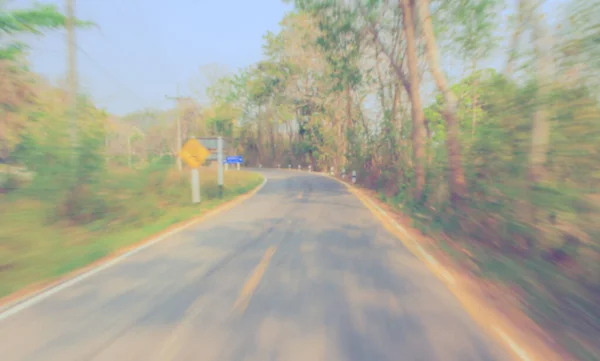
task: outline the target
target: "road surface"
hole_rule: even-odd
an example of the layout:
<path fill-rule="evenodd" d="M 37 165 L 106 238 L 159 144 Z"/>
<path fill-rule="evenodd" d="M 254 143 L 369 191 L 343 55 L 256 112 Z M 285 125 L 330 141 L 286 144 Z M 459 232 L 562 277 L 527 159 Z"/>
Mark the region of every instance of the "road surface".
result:
<path fill-rule="evenodd" d="M 263 170 L 269 181 L 260 192 L 245 202 L 148 248 L 1 321 L 0 326 L 0 358 L 4 361 L 134 361 L 198 360 L 203 361 L 366 361 L 509 360 L 500 348 L 486 337 L 461 307 L 449 290 L 439 281 L 383 227 L 363 204 L 337 182 L 321 176 L 298 172 Z"/>

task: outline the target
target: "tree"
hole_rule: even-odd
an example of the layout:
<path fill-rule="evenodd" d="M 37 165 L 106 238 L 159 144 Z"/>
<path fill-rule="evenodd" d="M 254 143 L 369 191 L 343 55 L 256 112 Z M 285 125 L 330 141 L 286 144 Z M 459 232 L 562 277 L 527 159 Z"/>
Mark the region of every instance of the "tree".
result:
<path fill-rule="evenodd" d="M 529 180 L 534 184 L 542 182 L 546 176 L 545 169 L 550 138 L 550 126 L 546 104 L 548 97 L 549 86 L 553 75 L 551 71 L 552 64 L 551 49 L 549 42 L 548 31 L 545 27 L 543 21 L 543 14 L 539 13 L 539 10 L 530 5 L 531 18 L 533 25 L 533 39 L 536 61 L 536 70 L 537 102 L 532 127 L 531 145 L 529 171 Z"/>
<path fill-rule="evenodd" d="M 1 3 L 0 8 L 0 34 L 6 36 L 8 41 L 0 47 L 0 126 L 2 130 L 0 134 L 0 158 L 6 159 L 19 143 L 28 126 L 26 116 L 20 109 L 36 103 L 36 86 L 42 81 L 38 77 L 28 72 L 27 68 L 21 60 L 27 48 L 26 44 L 11 39 L 20 35 L 27 34 L 43 35 L 46 31 L 60 28 L 65 25 L 65 16 L 58 11 L 56 6 L 37 4 L 28 9 L 7 10 L 3 8 L 5 4 Z M 93 23 L 76 20 L 76 26 L 88 26 Z"/>
<path fill-rule="evenodd" d="M 405 35 L 407 51 L 409 73 L 411 108 L 412 118 L 413 146 L 413 150 L 415 181 L 415 198 L 417 201 L 421 199 L 425 183 L 425 171 L 424 167 L 425 157 L 425 151 L 424 142 L 425 138 L 424 119 L 424 115 L 419 92 L 419 80 L 417 52 L 414 18 L 415 19 L 414 3 L 409 0 L 399 0 L 402 9 L 403 23 L 403 27 Z"/>
<path fill-rule="evenodd" d="M 446 120 L 448 156 L 451 196 L 453 203 L 460 203 L 465 197 L 467 193 L 465 176 L 462 164 L 461 152 L 461 148 L 459 140 L 459 126 L 457 116 L 457 100 L 451 89 L 449 88 L 447 80 L 440 67 L 439 57 L 429 10 L 429 0 L 419 0 L 418 10 L 421 24 L 423 28 L 429 66 L 439 90 L 444 95 L 444 109 L 443 113 Z"/>
<path fill-rule="evenodd" d="M 439 225 L 459 251 L 473 247 L 479 254 L 486 252 L 497 262 L 511 261 L 509 266 L 547 262 L 524 277 L 517 282 L 535 295 L 525 304 L 534 304 L 543 296 L 554 308 L 552 323 L 558 339 L 568 338 L 591 315 L 599 317 L 595 305 L 599 281 L 585 265 L 595 264 L 599 256 L 596 239 L 598 212 L 587 199 L 596 199 L 600 182 L 599 80 L 597 68 L 598 1 L 567 1 L 561 28 L 554 33 L 553 46 L 537 41 L 550 31 L 540 28 L 540 17 L 525 0 L 515 14 L 518 21 L 508 29 L 512 49 L 499 49 L 495 31 L 500 23 L 502 0 L 419 0 L 379 1 L 295 0 L 295 10 L 282 20 L 280 32 L 265 35 L 263 60 L 220 82 L 218 99 L 211 104 L 211 119 L 232 109 L 239 111 L 239 121 L 232 125 L 248 160 L 265 165 L 312 165 L 314 169 L 335 166 L 357 171 L 359 184 L 380 194 L 382 198 L 414 216 L 415 222 L 425 228 L 431 223 Z M 506 50 L 508 68 L 532 70 L 518 75 L 481 67 L 488 55 Z M 589 329 L 576 335 L 595 351 L 596 331 Z M 458 66 L 464 75 L 454 82 L 443 72 L 448 66 Z M 548 280 L 547 271 L 568 280 L 568 287 Z M 579 303 L 576 309 L 559 301 L 567 299 Z M 527 309 L 544 319 L 537 309 Z M 520 39 L 532 40 L 518 45 Z"/>
<path fill-rule="evenodd" d="M 64 27 L 66 23 L 66 16 L 59 12 L 55 5 L 45 4 L 36 4 L 29 9 L 21 9 L 8 11 L 1 8 L 6 6 L 0 2 L 0 32 L 10 37 L 22 34 L 30 34 L 41 35 L 48 30 L 58 29 Z M 23 54 L 27 47 L 24 43 L 16 41 L 12 41 L 7 44 L 0 47 L 0 60 L 15 60 Z M 75 25 L 80 26 L 91 26 L 91 22 L 76 20 Z"/>

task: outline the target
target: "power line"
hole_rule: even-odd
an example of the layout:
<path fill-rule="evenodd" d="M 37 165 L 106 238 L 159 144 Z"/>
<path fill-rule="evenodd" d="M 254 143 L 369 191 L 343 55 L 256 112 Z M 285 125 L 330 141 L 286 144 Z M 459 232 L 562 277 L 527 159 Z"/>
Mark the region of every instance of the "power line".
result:
<path fill-rule="evenodd" d="M 105 68 L 101 65 L 82 48 L 78 45 L 76 45 L 77 49 L 84 55 L 98 68 L 113 81 L 122 88 L 127 91 L 132 95 L 133 95 L 135 99 L 141 103 L 145 103 L 133 90 L 122 83 L 110 72 Z"/>
<path fill-rule="evenodd" d="M 79 50 L 84 55 L 97 67 L 101 70 L 118 85 L 132 94 L 136 100 L 143 104 L 145 102 L 131 89 L 122 83 L 105 68 L 97 62 L 82 48 L 76 43 L 74 36 L 74 29 L 69 30 L 69 26 L 67 26 L 67 32 L 68 42 L 67 47 Z M 76 92 L 78 80 L 77 78 L 76 63 L 76 58 L 75 54 L 69 51 L 68 61 L 68 72 L 69 92 L 71 93 Z M 71 0 L 67 0 L 67 7 L 69 11 L 68 17 L 73 16 L 74 18 L 74 7 Z M 23 22 L 19 19 L 17 19 L 21 24 L 31 29 L 32 29 L 29 25 Z M 45 49 L 44 51 L 58 52 L 58 50 L 51 50 Z M 100 32 L 104 35 L 102 31 Z"/>
<path fill-rule="evenodd" d="M 181 115 L 179 112 L 180 108 L 179 105 L 182 100 L 187 99 L 187 97 L 181 97 L 180 94 L 179 90 L 179 86 L 177 86 L 177 93 L 176 97 L 164 96 L 167 98 L 165 99 L 174 100 L 178 103 L 177 104 L 178 112 L 176 122 L 176 145 L 178 150 L 182 148 L 181 129 Z M 177 162 L 178 170 L 181 171 L 182 169 L 182 165 L 181 158 L 177 156 Z"/>

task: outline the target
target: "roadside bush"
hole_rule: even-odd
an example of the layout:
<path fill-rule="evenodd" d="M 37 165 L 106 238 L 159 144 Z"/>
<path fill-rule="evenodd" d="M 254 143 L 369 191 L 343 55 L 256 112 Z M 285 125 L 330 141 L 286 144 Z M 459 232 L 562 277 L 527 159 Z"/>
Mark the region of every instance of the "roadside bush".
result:
<path fill-rule="evenodd" d="M 0 174 L 0 193 L 6 193 L 13 192 L 22 188 L 28 183 L 22 176 L 17 175 L 8 173 L 10 174 Z"/>

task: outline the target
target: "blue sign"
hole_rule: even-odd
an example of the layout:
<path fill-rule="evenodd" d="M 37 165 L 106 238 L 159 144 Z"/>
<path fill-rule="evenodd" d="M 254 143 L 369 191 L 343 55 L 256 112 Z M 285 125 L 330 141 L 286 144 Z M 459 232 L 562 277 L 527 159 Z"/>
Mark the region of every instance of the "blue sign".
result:
<path fill-rule="evenodd" d="M 229 164 L 239 164 L 243 163 L 243 156 L 227 156 L 224 163 Z"/>

